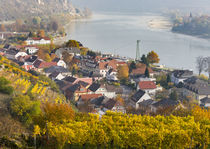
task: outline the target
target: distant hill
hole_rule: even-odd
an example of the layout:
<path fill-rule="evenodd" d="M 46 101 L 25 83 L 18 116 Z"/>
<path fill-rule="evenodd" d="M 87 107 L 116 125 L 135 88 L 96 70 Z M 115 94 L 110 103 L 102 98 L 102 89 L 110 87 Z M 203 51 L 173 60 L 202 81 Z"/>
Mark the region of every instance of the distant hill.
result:
<path fill-rule="evenodd" d="M 69 0 L 1 0 L 0 3 L 0 21 L 5 21 L 24 18 L 26 17 L 33 16 L 42 15 L 40 16 L 46 15 L 50 15 L 60 13 L 70 13 L 73 15 L 79 15 L 83 12 L 80 9 L 73 7 Z"/>

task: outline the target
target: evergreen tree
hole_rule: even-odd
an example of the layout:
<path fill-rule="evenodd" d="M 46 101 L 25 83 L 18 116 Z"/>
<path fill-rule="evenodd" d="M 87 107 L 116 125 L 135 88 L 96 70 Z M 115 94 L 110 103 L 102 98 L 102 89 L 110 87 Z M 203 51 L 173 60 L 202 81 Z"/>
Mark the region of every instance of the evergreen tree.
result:
<path fill-rule="evenodd" d="M 175 91 L 173 91 L 170 95 L 170 99 L 173 100 L 177 101 L 179 97 L 178 96 L 177 92 Z"/>
<path fill-rule="evenodd" d="M 141 58 L 141 62 L 147 65 L 148 67 L 149 63 L 149 62 L 146 56 L 143 54 Z"/>
<path fill-rule="evenodd" d="M 170 83 L 171 82 L 171 78 L 169 74 L 167 76 L 167 83 Z"/>
<path fill-rule="evenodd" d="M 147 66 L 145 72 L 145 77 L 149 78 L 150 76 L 149 71 Z"/>
<path fill-rule="evenodd" d="M 136 69 L 136 63 L 133 61 L 132 61 L 129 68 L 129 72 L 132 72 L 133 69 Z"/>

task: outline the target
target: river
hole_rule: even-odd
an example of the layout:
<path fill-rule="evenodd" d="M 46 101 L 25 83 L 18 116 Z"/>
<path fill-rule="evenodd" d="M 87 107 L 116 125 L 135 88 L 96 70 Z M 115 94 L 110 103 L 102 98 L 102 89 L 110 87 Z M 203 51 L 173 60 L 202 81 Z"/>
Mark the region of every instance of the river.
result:
<path fill-rule="evenodd" d="M 168 19 L 160 14 L 148 13 L 141 13 L 137 14 L 127 13 L 110 13 L 94 13 L 92 17 L 88 19 L 76 20 L 71 23 L 66 29 L 68 39 L 74 39 L 80 41 L 85 46 L 95 51 L 100 51 L 104 53 L 109 53 L 118 54 L 122 56 L 130 57 L 135 58 L 136 50 L 136 41 L 141 39 L 140 50 L 140 55 L 149 53 L 148 52 L 152 50 L 159 54 L 160 60 L 160 64 L 164 64 L 168 67 L 183 69 L 192 69 L 196 73 L 196 57 L 201 56 L 210 56 L 210 41 L 206 39 L 203 39 L 180 34 L 173 33 L 170 31 L 170 27 L 162 27 L 161 22 L 165 23 Z"/>

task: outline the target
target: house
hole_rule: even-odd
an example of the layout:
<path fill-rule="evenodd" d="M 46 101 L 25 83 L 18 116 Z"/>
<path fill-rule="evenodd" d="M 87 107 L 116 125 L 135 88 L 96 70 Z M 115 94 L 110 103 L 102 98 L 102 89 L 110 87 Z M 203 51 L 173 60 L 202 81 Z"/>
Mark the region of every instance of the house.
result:
<path fill-rule="evenodd" d="M 53 73 L 49 75 L 49 79 L 50 78 L 53 80 L 57 80 L 55 79 L 59 80 L 61 80 L 66 77 L 64 76 L 59 72 L 55 72 L 57 71 L 53 72 Z"/>
<path fill-rule="evenodd" d="M 37 53 L 39 49 L 37 47 L 33 46 L 27 46 L 26 45 L 25 50 L 28 54 L 33 54 Z"/>
<path fill-rule="evenodd" d="M 157 110 L 161 109 L 170 108 L 176 109 L 184 106 L 180 105 L 180 102 L 179 101 L 175 101 L 170 99 L 163 99 L 161 100 L 157 102 L 156 102 L 150 106 L 152 112 L 156 113 L 157 111 Z"/>
<path fill-rule="evenodd" d="M 184 83 L 184 79 L 185 80 L 193 76 L 193 71 L 187 70 L 176 70 L 172 72 L 171 77 L 171 81 L 176 85 L 178 85 L 180 83 Z"/>
<path fill-rule="evenodd" d="M 111 69 L 107 72 L 106 76 L 106 80 L 111 81 L 116 81 L 114 82 L 118 81 L 117 73 L 118 72 L 112 69 Z"/>
<path fill-rule="evenodd" d="M 79 97 L 84 94 L 88 94 L 89 92 L 86 85 L 88 84 L 85 84 L 85 85 L 81 83 L 77 83 L 77 84 L 72 85 L 65 90 L 64 93 L 67 98 L 67 99 L 71 100 L 78 101 Z"/>
<path fill-rule="evenodd" d="M 27 71 L 35 69 L 34 68 L 33 64 L 32 63 L 24 62 L 23 61 L 23 65 L 20 66 L 26 70 Z"/>
<path fill-rule="evenodd" d="M 131 106 L 132 106 L 137 109 L 139 108 L 139 103 L 141 103 L 143 101 L 151 99 L 151 96 L 150 98 L 149 94 L 142 90 L 138 90 L 131 98 Z"/>
<path fill-rule="evenodd" d="M 75 84 L 81 81 L 87 83 L 89 85 L 91 85 L 93 80 L 91 80 L 93 79 L 88 77 L 86 78 L 77 78 L 70 76 L 66 77 L 62 80 L 68 82 L 68 83 Z"/>
<path fill-rule="evenodd" d="M 146 67 L 147 69 L 146 65 L 141 65 L 141 67 L 137 68 L 132 70 L 131 75 L 135 77 L 144 76 L 145 75 Z M 155 76 L 154 75 L 154 72 L 149 66 L 148 68 L 150 76 L 151 77 Z"/>
<path fill-rule="evenodd" d="M 208 83 L 209 82 L 206 82 L 197 78 L 198 77 L 193 77 L 186 79 L 184 82 L 184 88 L 187 90 L 183 90 L 186 92 L 182 93 L 186 96 L 193 96 L 200 104 L 200 100 L 206 97 L 210 98 L 210 87 Z"/>
<path fill-rule="evenodd" d="M 89 102 L 93 99 L 99 98 L 100 97 L 104 95 L 101 94 L 84 94 L 80 96 L 77 102 L 77 106 L 79 106 L 85 104 Z"/>
<path fill-rule="evenodd" d="M 66 52 L 67 52 L 73 56 L 80 55 L 80 49 L 76 47 L 63 47 L 65 48 L 60 48 L 55 51 L 55 55 L 56 53 L 57 57 L 62 58 L 63 57 L 63 53 Z"/>
<path fill-rule="evenodd" d="M 107 73 L 109 69 L 107 67 L 108 62 L 100 62 L 98 65 L 100 75 L 104 78 L 105 78 Z"/>
<path fill-rule="evenodd" d="M 114 59 L 110 60 L 108 60 L 99 62 L 98 67 L 99 71 L 102 76 L 102 77 L 106 77 L 107 73 L 112 73 L 110 72 L 108 71 L 111 70 L 112 70 L 113 74 L 116 74 L 117 72 L 117 67 L 121 65 L 125 65 L 126 63 L 118 61 Z"/>
<path fill-rule="evenodd" d="M 62 58 L 63 57 L 63 53 L 66 52 L 67 52 L 73 56 L 77 56 L 75 55 L 79 56 L 80 54 L 80 49 L 76 47 L 63 47 L 65 48 L 60 48 L 55 51 L 55 55 L 56 53 L 57 57 Z"/>
<path fill-rule="evenodd" d="M 89 89 L 88 87 L 89 94 L 101 94 L 109 98 L 115 98 L 116 97 L 116 93 L 114 92 L 108 92 L 105 86 L 97 83 L 92 83 L 94 84 L 90 85 Z"/>
<path fill-rule="evenodd" d="M 50 44 L 51 43 L 51 39 L 47 37 L 31 37 L 33 38 L 29 38 L 26 40 L 26 44 L 29 45 L 41 45 Z"/>
<path fill-rule="evenodd" d="M 50 67 L 45 69 L 44 71 L 47 76 L 48 76 L 52 73 L 54 72 L 58 72 L 62 74 L 64 76 L 71 76 L 71 72 L 67 69 L 63 67 L 59 66 L 52 66 Z"/>
<path fill-rule="evenodd" d="M 139 103 L 139 109 L 145 112 L 146 113 L 150 113 L 151 111 L 151 105 L 157 102 L 158 101 L 155 101 L 151 99 L 147 100 L 145 100 Z"/>
<path fill-rule="evenodd" d="M 7 50 L 6 50 L 4 55 L 7 59 L 14 60 L 17 58 L 15 57 L 16 55 L 19 51 L 19 50 L 15 48 L 11 48 Z"/>
<path fill-rule="evenodd" d="M 141 89 L 142 90 L 148 93 L 149 94 L 153 94 L 153 96 L 156 92 L 157 91 L 159 90 L 160 92 L 162 89 L 162 87 L 157 87 L 155 83 L 156 82 L 150 81 L 140 81 L 137 87 L 137 90 Z"/>
<path fill-rule="evenodd" d="M 104 111 L 111 110 L 109 111 L 119 112 L 126 113 L 126 110 L 123 104 L 123 103 L 120 102 L 120 101 L 112 99 L 109 99 L 104 105 L 103 111 L 104 109 Z"/>
<path fill-rule="evenodd" d="M 31 56 L 26 59 L 25 58 L 25 62 L 32 63 L 33 64 L 38 58 L 39 57 L 32 55 L 34 56 Z"/>
<path fill-rule="evenodd" d="M 40 72 L 45 68 L 48 68 L 52 66 L 56 66 L 57 65 L 56 62 L 46 62 L 40 59 L 37 59 L 33 64 L 36 70 Z"/>
<path fill-rule="evenodd" d="M 25 52 L 19 51 L 20 52 L 16 53 L 15 58 L 16 59 L 19 57 L 23 57 L 29 55 Z"/>
<path fill-rule="evenodd" d="M 207 108 L 209 108 L 210 106 L 210 98 L 206 97 L 200 100 L 200 106 Z"/>
<path fill-rule="evenodd" d="M 67 68 L 67 66 L 65 62 L 59 58 L 55 58 L 52 62 L 56 62 L 57 64 L 57 66 L 61 66 L 62 67 Z"/>

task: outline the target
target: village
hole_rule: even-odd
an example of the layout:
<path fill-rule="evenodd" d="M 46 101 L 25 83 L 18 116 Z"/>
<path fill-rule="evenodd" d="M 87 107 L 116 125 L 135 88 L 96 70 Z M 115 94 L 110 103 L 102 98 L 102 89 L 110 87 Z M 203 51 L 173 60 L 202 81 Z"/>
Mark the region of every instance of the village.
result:
<path fill-rule="evenodd" d="M 146 114 L 160 114 L 165 113 L 166 115 L 178 109 L 183 108 L 181 109 L 189 108 L 192 104 L 196 104 L 206 108 L 210 107 L 210 87 L 208 83 L 205 79 L 194 74 L 194 72 L 190 70 L 176 70 L 166 69 L 162 66 L 155 64 L 160 61 L 156 52 L 152 51 L 146 55 L 142 55 L 141 59 L 137 60 L 127 58 L 113 55 L 114 54 L 105 54 L 92 51 L 82 45 L 79 41 L 71 40 L 61 46 L 52 46 L 52 40 L 48 37 L 28 37 L 24 45 L 17 45 L 5 44 L 0 50 L 0 55 L 3 56 L 19 65 L 23 69 L 34 75 L 44 75 L 48 77 L 56 83 L 61 93 L 65 95 L 66 99 L 72 103 L 80 112 L 89 113 L 95 113 L 102 115 L 106 113 L 107 110 L 125 113 Z M 43 48 L 50 47 L 47 52 Z"/>

